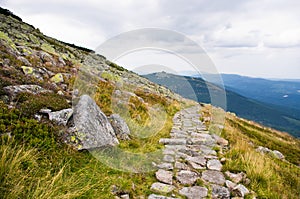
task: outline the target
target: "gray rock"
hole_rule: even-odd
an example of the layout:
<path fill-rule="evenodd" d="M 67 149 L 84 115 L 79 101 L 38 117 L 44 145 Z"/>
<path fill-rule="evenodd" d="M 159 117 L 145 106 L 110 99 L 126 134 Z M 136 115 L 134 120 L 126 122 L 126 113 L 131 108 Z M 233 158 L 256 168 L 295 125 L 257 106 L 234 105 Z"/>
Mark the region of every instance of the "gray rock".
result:
<path fill-rule="evenodd" d="M 221 171 L 222 167 L 222 165 L 220 161 L 216 159 L 211 159 L 213 160 L 209 160 L 207 163 L 207 168 L 211 170 L 214 170 Z"/>
<path fill-rule="evenodd" d="M 246 174 L 242 172 L 238 173 L 239 174 L 232 173 L 228 171 L 227 172 L 226 170 L 225 175 L 231 179 L 231 181 L 235 182 L 233 183 L 238 183 L 242 181 L 246 176 Z"/>
<path fill-rule="evenodd" d="M 186 185 L 191 185 L 193 184 L 200 178 L 198 174 L 192 171 L 186 170 L 182 170 L 177 173 L 176 178 L 181 184 Z"/>
<path fill-rule="evenodd" d="M 156 166 L 156 167 L 160 169 L 171 170 L 174 168 L 172 163 L 162 163 Z"/>
<path fill-rule="evenodd" d="M 113 128 L 105 115 L 96 104 L 92 98 L 87 95 L 83 95 L 75 107 L 73 117 L 74 124 L 76 128 L 76 133 L 75 133 L 82 144 L 82 149 L 91 149 L 99 147 L 108 146 L 113 146 L 119 144 L 118 140 L 113 129 Z"/>
<path fill-rule="evenodd" d="M 159 180 L 161 182 L 168 184 L 172 184 L 173 174 L 173 172 L 164 170 L 163 169 L 159 169 L 155 174 L 158 181 Z"/>
<path fill-rule="evenodd" d="M 176 161 L 175 164 L 175 168 L 178 169 L 183 170 L 187 170 L 188 168 L 188 166 L 184 163 L 183 163 Z"/>
<path fill-rule="evenodd" d="M 120 198 L 123 199 L 130 199 L 130 198 L 129 194 L 123 194 L 125 195 L 121 195 Z"/>
<path fill-rule="evenodd" d="M 232 182 L 233 181 L 228 180 L 227 179 L 225 183 L 227 188 L 231 191 L 235 188 L 233 187 L 236 187 L 237 184 Z"/>
<path fill-rule="evenodd" d="M 163 157 L 163 161 L 171 163 L 175 162 L 174 157 L 170 155 L 166 155 Z"/>
<path fill-rule="evenodd" d="M 186 139 L 170 138 L 163 138 L 158 141 L 163 144 L 176 145 L 185 145 L 186 143 Z"/>
<path fill-rule="evenodd" d="M 235 187 L 234 187 L 233 191 L 232 191 L 235 196 L 243 197 L 251 192 L 249 192 L 249 191 L 244 185 L 240 184 L 238 185 Z"/>
<path fill-rule="evenodd" d="M 59 125 L 66 125 L 69 120 L 71 117 L 73 113 L 73 110 L 71 109 L 65 109 L 58 111 L 54 112 L 50 112 L 48 113 L 49 119 L 49 120 L 53 121 Z M 46 112 L 47 111 L 42 109 L 42 111 Z"/>
<path fill-rule="evenodd" d="M 168 193 L 172 192 L 175 188 L 175 186 L 162 183 L 158 182 L 154 182 L 156 183 L 153 183 L 150 189 L 155 192 L 162 193 Z"/>
<path fill-rule="evenodd" d="M 222 172 L 213 170 L 207 170 L 203 172 L 202 173 L 202 179 L 208 182 L 220 185 L 223 185 L 225 182 L 225 178 Z"/>
<path fill-rule="evenodd" d="M 272 153 L 275 157 L 276 158 L 280 159 L 284 159 L 285 157 L 282 153 L 276 150 L 273 150 Z"/>
<path fill-rule="evenodd" d="M 200 165 L 201 166 L 205 167 L 206 165 L 206 159 L 203 157 L 202 156 L 192 157 L 190 157 L 190 156 L 186 158 L 186 162 L 187 160 L 190 164 L 192 162 Z"/>
<path fill-rule="evenodd" d="M 148 196 L 148 199 L 177 199 L 179 198 L 168 197 L 160 195 L 152 194 Z"/>
<path fill-rule="evenodd" d="M 200 170 L 206 169 L 206 167 L 205 167 L 193 162 L 189 162 L 189 164 L 192 168 Z"/>
<path fill-rule="evenodd" d="M 271 150 L 265 147 L 260 146 L 255 150 L 261 153 L 270 153 L 271 151 Z"/>
<path fill-rule="evenodd" d="M 122 140 L 130 140 L 129 135 L 130 135 L 130 131 L 128 126 L 124 120 L 122 119 L 120 115 L 116 114 L 112 114 L 109 118 L 109 119 L 117 137 Z"/>
<path fill-rule="evenodd" d="M 185 187 L 180 190 L 179 189 L 179 194 L 185 196 L 189 199 L 199 199 L 204 198 L 206 197 L 208 193 L 208 189 L 204 187 L 196 186 L 192 186 L 194 187 Z"/>
<path fill-rule="evenodd" d="M 224 187 L 217 185 L 212 185 L 212 199 L 230 199 L 230 193 L 228 189 Z"/>
<path fill-rule="evenodd" d="M 15 86 L 8 86 L 3 88 L 3 89 L 9 96 L 11 100 L 14 100 L 20 92 L 21 93 L 27 93 L 25 92 L 32 94 L 37 95 L 35 94 L 46 93 L 51 93 L 54 91 L 48 90 L 47 90 L 37 85 L 19 85 Z"/>

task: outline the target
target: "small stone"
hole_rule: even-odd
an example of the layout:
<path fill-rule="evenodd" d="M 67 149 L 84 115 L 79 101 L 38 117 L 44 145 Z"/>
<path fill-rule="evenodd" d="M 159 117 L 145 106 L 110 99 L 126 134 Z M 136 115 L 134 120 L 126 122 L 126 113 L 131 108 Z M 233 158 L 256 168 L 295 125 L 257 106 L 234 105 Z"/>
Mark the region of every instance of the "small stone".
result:
<path fill-rule="evenodd" d="M 64 109 L 59 111 L 53 112 L 48 113 L 49 117 L 49 120 L 53 121 L 60 125 L 66 125 L 69 120 L 71 117 L 73 113 L 73 109 L 69 108 L 71 109 Z"/>
<path fill-rule="evenodd" d="M 124 194 L 123 196 L 122 194 L 120 198 L 123 199 L 130 199 L 129 194 Z"/>
<path fill-rule="evenodd" d="M 200 170 L 206 169 L 206 167 L 204 167 L 198 164 L 193 162 L 189 162 L 189 164 L 192 168 Z"/>
<path fill-rule="evenodd" d="M 222 165 L 220 161 L 215 159 L 211 159 L 213 160 L 209 160 L 207 163 L 207 165 L 208 169 L 213 170 L 221 171 L 222 167 Z"/>
<path fill-rule="evenodd" d="M 176 161 L 175 164 L 175 168 L 178 169 L 183 170 L 187 170 L 188 168 L 188 166 L 184 163 L 183 163 Z"/>
<path fill-rule="evenodd" d="M 235 188 L 233 187 L 236 187 L 237 184 L 232 182 L 233 181 L 228 180 L 227 179 L 225 183 L 227 188 L 231 191 Z"/>
<path fill-rule="evenodd" d="M 172 164 L 173 163 L 162 163 L 156 166 L 156 167 L 160 169 L 172 170 L 174 168 Z"/>
<path fill-rule="evenodd" d="M 172 184 L 173 172 L 164 170 L 163 169 L 159 169 L 155 174 L 156 174 L 157 181 L 158 180 L 161 182 L 168 184 Z"/>
<path fill-rule="evenodd" d="M 160 195 L 152 194 L 148 196 L 148 199 L 177 199 L 179 198 L 168 197 Z"/>
<path fill-rule="evenodd" d="M 156 183 L 153 183 L 150 189 L 155 192 L 162 193 L 169 193 L 171 192 L 176 188 L 172 185 L 170 185 L 158 182 L 154 182 Z"/>
<path fill-rule="evenodd" d="M 53 76 L 50 80 L 55 83 L 58 84 L 59 83 L 63 83 L 64 81 L 63 75 L 61 73 L 57 73 L 57 74 Z"/>
<path fill-rule="evenodd" d="M 196 163 L 204 167 L 206 164 L 206 159 L 205 158 L 201 156 L 195 157 L 190 157 L 190 156 L 186 158 L 186 161 Z"/>
<path fill-rule="evenodd" d="M 182 170 L 177 173 L 176 178 L 181 184 L 186 185 L 191 185 L 195 183 L 199 178 L 199 175 L 196 173 L 192 171 L 186 170 Z"/>
<path fill-rule="evenodd" d="M 185 196 L 189 199 L 199 199 L 204 198 L 206 197 L 208 193 L 208 189 L 204 187 L 196 186 L 192 186 L 194 187 L 185 187 L 180 190 L 179 189 L 179 194 Z"/>
<path fill-rule="evenodd" d="M 212 185 L 212 198 L 215 199 L 230 199 L 230 193 L 228 189 L 224 187 L 217 185 Z"/>
<path fill-rule="evenodd" d="M 65 94 L 61 91 L 58 91 L 57 94 L 63 96 Z"/>
<path fill-rule="evenodd" d="M 208 182 L 220 185 L 223 185 L 225 182 L 225 178 L 222 172 L 213 170 L 207 170 L 203 172 L 202 173 L 202 179 Z"/>
<path fill-rule="evenodd" d="M 186 139 L 182 139 L 170 138 L 163 138 L 159 140 L 159 143 L 173 145 L 185 145 L 186 143 Z"/>
<path fill-rule="evenodd" d="M 171 163 L 175 162 L 174 157 L 170 155 L 165 155 L 163 159 L 163 161 Z"/>
<path fill-rule="evenodd" d="M 52 112 L 52 110 L 50 109 L 48 109 L 44 108 L 46 109 L 41 109 L 39 112 L 39 113 L 44 114 L 48 114 Z"/>
<path fill-rule="evenodd" d="M 249 191 L 244 185 L 240 184 L 238 185 L 235 187 L 234 187 L 233 191 L 232 191 L 235 196 L 243 197 L 251 192 L 249 192 Z"/>
<path fill-rule="evenodd" d="M 232 173 L 228 171 L 227 172 L 226 170 L 225 175 L 231 179 L 234 183 L 238 183 L 241 182 L 246 175 L 245 173 L 241 172 L 237 174 Z"/>
<path fill-rule="evenodd" d="M 220 159 L 221 164 L 222 163 L 225 163 L 226 162 L 226 158 L 224 157 Z"/>
<path fill-rule="evenodd" d="M 274 150 L 273 152 L 272 150 L 272 154 L 276 157 L 275 158 L 281 159 L 281 160 L 285 158 L 285 156 L 280 152 L 276 150 Z"/>

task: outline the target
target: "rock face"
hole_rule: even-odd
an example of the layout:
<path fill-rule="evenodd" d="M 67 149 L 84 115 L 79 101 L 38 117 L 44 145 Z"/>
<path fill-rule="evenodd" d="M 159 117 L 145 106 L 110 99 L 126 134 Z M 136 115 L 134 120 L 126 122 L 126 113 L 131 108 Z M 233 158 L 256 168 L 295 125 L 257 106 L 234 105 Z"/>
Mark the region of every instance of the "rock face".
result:
<path fill-rule="evenodd" d="M 81 142 L 82 146 L 82 149 L 89 149 L 106 146 L 113 146 L 119 144 L 118 139 L 117 139 L 113 128 L 105 115 L 96 104 L 92 98 L 87 95 L 83 95 L 80 99 L 74 110 L 73 119 L 76 129 L 76 135 Z"/>
<path fill-rule="evenodd" d="M 33 94 L 48 93 L 54 92 L 50 90 L 47 90 L 37 85 L 18 85 L 16 86 L 8 86 L 3 88 L 3 89 L 9 96 L 12 100 L 16 98 L 19 93 L 25 93 L 25 92 Z"/>
<path fill-rule="evenodd" d="M 120 115 L 116 114 L 112 114 L 109 118 L 109 119 L 117 137 L 122 140 L 130 140 L 129 134 L 130 136 L 130 130 L 128 126 L 124 120 L 122 119 Z"/>

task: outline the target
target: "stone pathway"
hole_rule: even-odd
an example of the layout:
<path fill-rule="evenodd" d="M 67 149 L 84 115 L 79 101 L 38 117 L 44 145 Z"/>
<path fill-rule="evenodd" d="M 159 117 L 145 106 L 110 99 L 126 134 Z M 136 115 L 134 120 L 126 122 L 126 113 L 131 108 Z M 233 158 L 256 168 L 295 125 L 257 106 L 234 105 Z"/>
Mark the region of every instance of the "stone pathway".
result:
<path fill-rule="evenodd" d="M 230 194 L 235 195 L 243 198 L 245 194 L 249 193 L 248 189 L 241 184 L 237 184 L 243 179 L 237 182 L 233 182 L 225 179 L 225 175 L 222 171 L 222 164 L 217 155 L 217 153 L 214 149 L 228 145 L 228 141 L 216 135 L 213 135 L 208 132 L 205 126 L 200 120 L 200 106 L 195 106 L 181 111 L 175 114 L 173 121 L 174 125 L 171 131 L 171 138 L 161 138 L 159 142 L 164 144 L 165 148 L 163 152 L 164 156 L 161 164 L 157 165 L 158 170 L 156 173 L 156 178 L 158 182 L 153 183 L 151 187 L 153 194 L 149 195 L 147 199 L 168 199 L 183 198 L 193 199 L 208 198 L 230 198 Z M 233 173 L 227 172 L 227 176 Z"/>

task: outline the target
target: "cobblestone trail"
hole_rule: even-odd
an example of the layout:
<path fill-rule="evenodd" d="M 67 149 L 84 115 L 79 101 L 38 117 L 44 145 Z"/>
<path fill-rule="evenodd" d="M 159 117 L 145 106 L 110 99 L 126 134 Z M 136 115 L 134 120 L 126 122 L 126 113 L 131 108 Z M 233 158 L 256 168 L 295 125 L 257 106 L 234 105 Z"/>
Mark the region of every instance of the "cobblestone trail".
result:
<path fill-rule="evenodd" d="M 216 149 L 228 146 L 228 141 L 214 134 L 210 134 L 207 130 L 205 126 L 200 120 L 200 106 L 195 106 L 183 110 L 175 114 L 173 121 L 173 127 L 171 131 L 170 138 L 161 138 L 159 142 L 165 145 L 163 160 L 161 164 L 157 165 L 157 169 L 156 176 L 157 182 L 153 183 L 151 187 L 153 194 L 149 195 L 147 199 L 165 199 L 186 198 L 190 199 L 211 198 L 220 198 L 224 199 L 228 198 L 232 195 L 242 198 L 249 193 L 248 189 L 243 185 L 238 183 L 247 177 L 243 173 L 235 174 L 228 172 L 226 174 L 231 181 L 225 179 L 225 175 L 222 171 L 222 163 L 218 156 Z"/>

